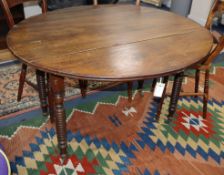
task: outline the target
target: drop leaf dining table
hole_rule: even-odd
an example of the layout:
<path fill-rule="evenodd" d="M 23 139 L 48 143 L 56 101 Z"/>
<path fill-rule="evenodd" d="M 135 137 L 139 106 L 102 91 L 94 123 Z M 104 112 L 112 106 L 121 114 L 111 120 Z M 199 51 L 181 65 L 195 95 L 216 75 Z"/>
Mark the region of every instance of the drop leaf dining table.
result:
<path fill-rule="evenodd" d="M 211 49 L 213 41 L 210 32 L 194 22 L 190 20 L 172 13 L 153 8 L 130 5 L 104 5 L 98 6 L 73 7 L 59 10 L 26 19 L 14 27 L 7 35 L 7 44 L 9 49 L 19 60 L 41 72 L 49 74 L 48 84 L 50 95 L 52 100 L 49 101 L 50 113 L 55 119 L 59 151 L 64 158 L 67 153 L 66 126 L 66 119 L 64 105 L 64 78 L 67 77 L 75 79 L 105 81 L 128 82 L 130 81 L 148 79 L 171 75 L 175 75 L 173 90 L 172 91 L 168 117 L 172 117 L 175 112 L 183 78 L 183 71 L 188 68 L 203 61 Z M 40 87 L 40 92 L 44 89 Z M 42 102 L 47 99 L 42 98 Z"/>

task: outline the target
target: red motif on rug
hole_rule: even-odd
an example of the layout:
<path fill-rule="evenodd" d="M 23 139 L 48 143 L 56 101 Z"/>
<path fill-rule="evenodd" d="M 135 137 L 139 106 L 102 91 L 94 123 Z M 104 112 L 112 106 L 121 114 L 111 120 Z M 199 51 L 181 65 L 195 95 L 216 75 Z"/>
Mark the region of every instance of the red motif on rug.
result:
<path fill-rule="evenodd" d="M 180 110 L 182 111 L 177 111 L 177 117 L 175 121 L 174 122 L 175 126 L 173 128 L 177 133 L 181 131 L 182 131 L 186 134 L 189 135 L 190 133 L 191 132 L 197 136 L 202 135 L 204 135 L 206 139 L 207 138 L 211 138 L 215 132 L 213 129 L 214 128 L 213 123 L 213 121 L 210 113 L 208 111 L 206 119 L 203 118 L 202 112 L 194 111 L 183 109 Z"/>
<path fill-rule="evenodd" d="M 91 160 L 93 161 L 88 161 L 86 157 L 85 156 L 82 160 L 78 160 L 78 158 L 74 155 L 72 155 L 72 156 L 68 158 L 62 163 L 62 161 L 61 157 L 57 156 L 58 157 L 52 156 L 51 158 L 52 162 L 46 162 L 46 167 L 48 170 L 48 172 L 43 172 L 45 171 L 41 170 L 40 175 L 50 175 L 48 174 L 57 175 L 69 174 L 80 175 L 95 174 L 96 172 L 94 168 L 94 166 L 98 166 L 99 164 L 97 160 L 95 159 Z"/>

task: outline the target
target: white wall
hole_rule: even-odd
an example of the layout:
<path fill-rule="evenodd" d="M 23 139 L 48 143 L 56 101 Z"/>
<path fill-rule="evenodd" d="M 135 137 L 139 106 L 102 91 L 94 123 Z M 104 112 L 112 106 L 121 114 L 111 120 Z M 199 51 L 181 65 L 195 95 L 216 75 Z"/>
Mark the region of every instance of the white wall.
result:
<path fill-rule="evenodd" d="M 33 2 L 35 1 L 31 2 L 28 2 L 24 3 L 24 10 L 25 18 L 26 18 L 36 15 L 41 14 L 41 9 L 39 5 L 38 6 L 37 2 Z"/>
<path fill-rule="evenodd" d="M 197 22 L 203 26 L 205 25 L 209 12 L 214 1 L 215 0 L 193 0 L 192 3 L 192 5 L 190 13 L 188 17 L 193 20 Z"/>

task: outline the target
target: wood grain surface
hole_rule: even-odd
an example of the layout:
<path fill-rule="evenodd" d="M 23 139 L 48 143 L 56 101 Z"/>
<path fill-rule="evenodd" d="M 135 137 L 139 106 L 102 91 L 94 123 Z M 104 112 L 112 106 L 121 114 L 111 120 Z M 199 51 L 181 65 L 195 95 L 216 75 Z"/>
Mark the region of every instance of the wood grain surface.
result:
<path fill-rule="evenodd" d="M 148 7 L 142 7 L 131 5 L 102 5 L 104 6 L 75 7 L 59 10 L 28 19 L 15 26 L 9 33 L 7 37 L 7 43 L 9 48 L 15 56 L 23 62 L 40 70 L 62 76 L 87 80 L 91 79 L 104 81 L 125 81 L 158 77 L 178 72 L 203 60 L 210 50 L 212 45 L 212 38 L 210 34 L 207 30 L 190 20 L 172 13 Z"/>

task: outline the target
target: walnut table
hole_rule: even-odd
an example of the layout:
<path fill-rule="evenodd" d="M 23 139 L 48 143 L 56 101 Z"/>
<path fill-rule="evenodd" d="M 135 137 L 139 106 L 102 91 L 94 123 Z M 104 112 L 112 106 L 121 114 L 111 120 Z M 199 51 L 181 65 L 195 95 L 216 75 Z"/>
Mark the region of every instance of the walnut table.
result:
<path fill-rule="evenodd" d="M 182 81 L 183 75 L 183 71 L 187 68 L 204 60 L 211 48 L 212 44 L 212 38 L 209 32 L 202 27 L 188 19 L 181 17 L 169 12 L 147 7 L 140 7 L 132 5 L 106 5 L 94 7 L 76 7 L 64 9 L 33 17 L 22 22 L 14 27 L 9 33 L 7 37 L 7 44 L 12 53 L 20 60 L 28 65 L 33 67 L 41 72 L 46 72 L 49 76 L 50 95 L 53 96 L 53 103 L 48 104 L 53 110 L 52 114 L 56 119 L 56 128 L 59 148 L 62 156 L 66 155 L 67 142 L 66 139 L 66 126 L 64 106 L 64 78 L 68 77 L 76 79 L 88 80 L 111 81 L 130 81 L 147 79 L 170 75 L 175 75 L 175 79 L 169 111 L 169 118 L 174 115 Z"/>

